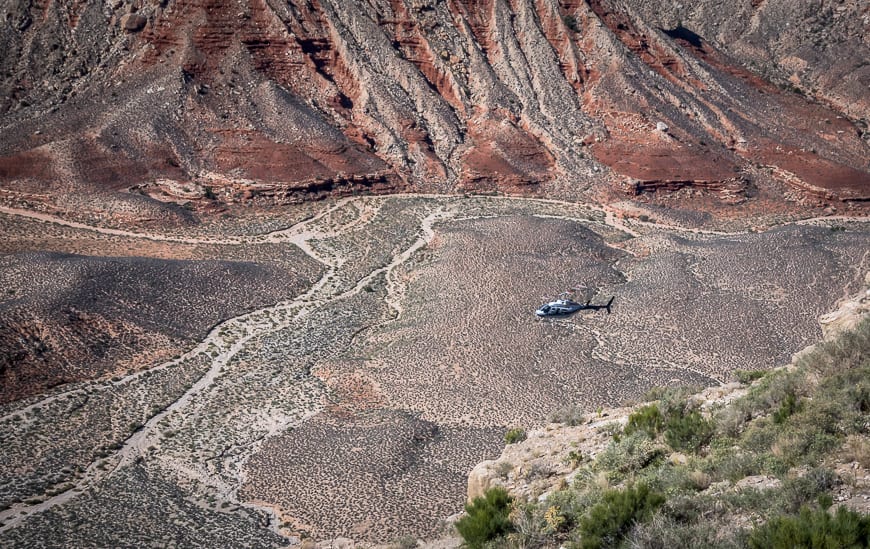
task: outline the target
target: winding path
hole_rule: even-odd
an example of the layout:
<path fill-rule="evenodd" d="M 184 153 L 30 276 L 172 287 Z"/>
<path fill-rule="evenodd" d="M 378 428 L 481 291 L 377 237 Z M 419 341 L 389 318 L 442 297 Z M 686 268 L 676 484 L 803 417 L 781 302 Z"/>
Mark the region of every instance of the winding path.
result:
<path fill-rule="evenodd" d="M 220 350 L 212 358 L 211 366 L 182 396 L 154 415 L 140 428 L 123 442 L 123 446 L 107 459 L 113 465 L 107 469 L 103 460 L 94 461 L 72 487 L 39 503 L 33 504 L 19 503 L 0 513 L 0 532 L 13 528 L 32 515 L 66 503 L 104 478 L 142 456 L 150 445 L 160 423 L 168 416 L 183 409 L 192 399 L 212 385 L 224 368 L 253 338 L 289 327 L 314 310 L 327 306 L 330 302 L 351 297 L 362 291 L 376 277 L 384 273 L 388 279 L 387 302 L 397 313 L 401 314 L 399 282 L 392 280 L 391 273 L 434 237 L 433 224 L 450 218 L 450 213 L 439 207 L 423 219 L 420 225 L 420 235 L 410 246 L 393 256 L 389 263 L 372 271 L 346 290 L 329 286 L 344 259 L 316 251 L 310 242 L 335 236 L 371 219 L 372 209 L 360 208 L 358 217 L 348 224 L 325 231 L 311 227 L 333 211 L 346 205 L 351 199 L 342 199 L 318 214 L 291 227 L 252 237 L 222 241 L 215 239 L 180 239 L 149 233 L 136 233 L 83 225 L 40 214 L 0 208 L 0 212 L 110 235 L 189 243 L 283 243 L 293 244 L 327 268 L 322 277 L 305 292 L 294 299 L 226 320 L 213 328 L 202 342 L 179 358 L 127 376 L 113 383 L 122 384 L 148 372 L 171 367 L 215 348 Z M 54 394 L 8 414 L 4 418 L 43 406 L 57 399 L 94 390 L 83 386 L 72 390 Z M 291 313 L 287 319 L 276 324 L 272 321 L 273 313 Z"/>
<path fill-rule="evenodd" d="M 115 385 L 126 383 L 149 372 L 169 368 L 217 348 L 209 368 L 182 396 L 151 417 L 141 428 L 131 435 L 109 459 L 112 466 L 107 468 L 97 467 L 101 460 L 92 462 L 72 488 L 36 504 L 19 503 L 0 513 L 1 532 L 14 527 L 32 515 L 65 503 L 118 469 L 131 463 L 144 454 L 164 419 L 188 406 L 193 399 L 211 386 L 227 365 L 253 338 L 290 327 L 312 312 L 329 304 L 358 294 L 378 276 L 384 275 L 387 282 L 386 303 L 398 318 L 403 314 L 402 301 L 404 286 L 396 277 L 395 270 L 433 239 L 434 225 L 456 217 L 458 212 L 440 203 L 434 204 L 418 226 L 419 236 L 409 246 L 394 255 L 388 263 L 372 270 L 349 287 L 343 287 L 335 279 L 345 261 L 341 254 L 318 249 L 313 243 L 343 234 L 367 223 L 377 215 L 378 209 L 386 200 L 428 198 L 442 201 L 465 200 L 461 195 L 402 194 L 371 197 L 352 197 L 339 200 L 312 217 L 289 227 L 258 235 L 227 238 L 200 237 L 190 238 L 93 226 L 42 213 L 0 206 L 0 213 L 111 236 L 176 243 L 229 245 L 266 243 L 294 245 L 327 269 L 321 278 L 305 292 L 294 299 L 229 319 L 215 326 L 197 346 L 180 357 L 149 369 L 134 373 L 111 383 Z M 741 234 L 688 228 L 647 221 L 620 219 L 613 208 L 555 200 L 514 197 L 474 197 L 494 201 L 523 201 L 543 205 L 579 207 L 602 214 L 602 223 L 635 238 L 644 236 L 634 228 L 639 227 L 722 236 Z M 5 415 L 1 419 L 33 410 L 61 398 L 93 391 L 93 387 L 85 385 L 51 395 Z M 329 228 L 317 227 L 328 216 L 349 204 L 358 210 L 351 220 Z M 870 221 L 870 218 L 838 217 L 804 219 L 793 223 L 802 225 L 831 221 Z M 561 215 L 534 214 L 540 217 L 569 218 Z M 589 220 L 570 218 L 581 223 Z M 285 319 L 276 323 L 274 316 Z"/>

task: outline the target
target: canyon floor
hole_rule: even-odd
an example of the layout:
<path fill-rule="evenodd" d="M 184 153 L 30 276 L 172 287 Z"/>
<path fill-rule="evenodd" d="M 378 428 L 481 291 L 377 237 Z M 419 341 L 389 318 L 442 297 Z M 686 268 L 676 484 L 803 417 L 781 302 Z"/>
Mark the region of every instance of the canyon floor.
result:
<path fill-rule="evenodd" d="M 442 533 L 444 518 L 463 510 L 469 470 L 501 453 L 507 427 L 542 425 L 554 410 L 573 403 L 589 410 L 633 400 L 655 385 L 709 386 L 731 380 L 736 369 L 769 369 L 787 363 L 791 354 L 821 338 L 817 318 L 859 288 L 870 263 L 868 219 L 771 220 L 764 227 L 722 223 L 702 228 L 654 214 L 627 218 L 614 209 L 559 201 L 471 195 L 355 196 L 256 213 L 216 216 L 194 228 L 137 231 L 58 218 L 31 210 L 0 208 L 1 335 L 16 352 L 16 371 L 4 364 L 0 428 L 0 546 L 214 546 L 281 547 L 302 539 L 350 538 L 362 543 L 388 543 L 405 536 L 431 540 Z M 533 311 L 544 301 L 579 285 L 595 286 L 597 302 L 614 297 L 612 314 L 586 311 L 562 320 L 537 320 Z M 94 344 L 93 333 L 109 333 L 114 337 Z"/>

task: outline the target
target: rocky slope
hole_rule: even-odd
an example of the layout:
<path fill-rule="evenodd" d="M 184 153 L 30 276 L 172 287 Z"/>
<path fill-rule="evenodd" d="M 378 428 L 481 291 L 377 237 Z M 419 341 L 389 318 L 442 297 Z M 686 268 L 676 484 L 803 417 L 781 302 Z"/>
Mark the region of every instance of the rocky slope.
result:
<path fill-rule="evenodd" d="M 468 476 L 468 502 L 482 496 L 491 488 L 502 487 L 519 502 L 539 503 L 543 509 L 564 504 L 566 498 L 559 499 L 559 492 L 588 483 L 607 487 L 615 476 L 612 469 L 630 468 L 630 458 L 624 454 L 614 465 L 611 455 L 619 445 L 619 435 L 630 433 L 626 426 L 638 417 L 641 405 L 600 410 L 594 413 L 568 408 L 554 415 L 555 422 L 525 433 L 521 441 L 507 445 L 499 458 L 478 463 Z M 868 272 L 863 289 L 858 294 L 840 301 L 836 310 L 819 318 L 825 341 L 795 354 L 790 364 L 775 371 L 772 377 L 747 389 L 746 384 L 735 382 L 708 388 L 688 397 L 685 406 L 719 422 L 716 435 L 724 440 L 731 435 L 722 430 L 728 418 L 743 417 L 743 423 L 767 415 L 757 410 L 750 412 L 753 400 L 774 399 L 782 380 L 790 380 L 792 394 L 807 400 L 791 413 L 803 412 L 807 401 L 823 400 L 821 388 L 833 385 L 825 376 L 833 377 L 844 362 L 854 367 L 867 361 L 854 354 L 861 346 L 848 347 L 863 338 L 855 330 L 864 322 L 863 331 L 865 335 L 870 299 L 870 276 Z M 712 475 L 702 474 L 704 461 L 687 450 L 683 453 L 649 443 L 647 450 L 653 450 L 675 467 L 696 467 L 696 490 L 717 500 L 727 500 L 726 493 L 768 493 L 772 506 L 776 496 L 771 490 L 808 475 L 812 467 L 827 467 L 836 475 L 824 491 L 831 491 L 834 503 L 864 514 L 870 513 L 870 477 L 866 421 L 857 431 L 827 450 L 817 462 L 776 475 L 743 473 L 728 480 L 711 484 Z M 779 459 L 789 453 L 788 445 L 801 436 L 784 420 L 775 418 L 777 442 L 763 447 Z M 730 527 L 744 528 L 759 520 L 757 513 L 750 522 L 745 515 L 752 505 L 734 504 L 727 511 Z M 625 482 L 641 481 L 660 482 L 653 474 L 636 471 Z M 713 462 L 722 445 L 712 444 L 703 457 Z M 653 395 L 654 404 L 665 409 L 669 406 L 667 391 L 662 391 L 661 400 Z M 514 510 L 512 516 L 520 536 L 528 535 L 516 518 L 523 513 Z M 795 383 L 807 370 L 812 373 L 804 386 Z M 840 434 L 850 434 L 844 419 L 836 428 Z M 815 455 L 823 445 L 814 439 L 817 446 L 803 451 Z M 531 539 L 531 546 L 551 546 L 539 539 Z M 551 527 L 542 529 L 543 534 L 554 535 L 559 531 Z M 743 425 L 740 429 L 749 434 L 753 430 Z M 774 411 L 782 403 L 772 400 Z M 721 543 L 723 535 L 715 539 Z"/>
<path fill-rule="evenodd" d="M 382 0 L 371 2 L 245 0 L 237 2 L 156 0 L 7 0 L 2 7 L 0 78 L 0 197 L 7 202 L 128 221 L 184 225 L 196 221 L 178 203 L 202 210 L 217 202 L 252 201 L 269 204 L 363 190 L 494 190 L 610 200 L 650 200 L 674 207 L 691 206 L 737 213 L 829 206 L 849 210 L 862 207 L 870 195 L 870 148 L 867 141 L 868 16 L 862 3 L 800 0 L 743 1 L 723 9 L 717 2 L 665 3 L 662 8 L 630 0 L 449 0 Z"/>
<path fill-rule="evenodd" d="M 489 488 L 500 486 L 507 488 L 511 493 L 526 499 L 539 498 L 570 481 L 578 463 L 572 456 L 584 456 L 592 459 L 610 444 L 613 435 L 607 425 L 624 425 L 636 407 L 628 407 L 601 409 L 595 414 L 585 414 L 586 420 L 578 421 L 584 414 L 579 409 L 573 414 L 580 424 L 572 425 L 568 422 L 551 423 L 539 429 L 529 431 L 525 440 L 516 444 L 507 445 L 498 459 L 481 462 L 470 472 L 468 480 L 468 501 L 480 496 Z M 854 329 L 870 313 L 870 272 L 865 276 L 865 287 L 857 294 L 838 303 L 837 309 L 821 317 L 819 323 L 823 331 L 825 341 L 831 341 L 843 333 Z M 718 409 L 731 403 L 746 394 L 742 384 L 734 382 L 708 388 L 692 396 L 690 400 L 696 403 L 698 409 L 706 411 Z M 794 355 L 793 364 L 818 346 L 810 346 Z"/>

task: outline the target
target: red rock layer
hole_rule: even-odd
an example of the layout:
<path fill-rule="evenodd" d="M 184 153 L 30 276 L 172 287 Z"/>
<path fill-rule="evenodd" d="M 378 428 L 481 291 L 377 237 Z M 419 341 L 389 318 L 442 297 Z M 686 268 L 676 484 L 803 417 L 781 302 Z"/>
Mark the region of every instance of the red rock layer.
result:
<path fill-rule="evenodd" d="M 765 188 L 770 199 L 786 184 L 814 200 L 857 203 L 868 197 L 870 154 L 861 127 L 840 113 L 765 81 L 687 29 L 659 27 L 645 11 L 614 0 L 448 0 L 394 0 L 378 3 L 314 0 L 222 2 L 218 0 L 144 2 L 106 7 L 92 0 L 21 3 L 20 12 L 0 34 L 0 46 L 10 52 L 1 62 L 0 186 L 21 200 L 36 200 L 48 187 L 111 192 L 120 201 L 126 189 L 145 188 L 161 179 L 214 186 L 222 200 L 242 200 L 252 196 L 295 199 L 365 188 L 389 191 L 479 189 L 566 196 L 605 196 L 599 190 L 647 194 L 691 186 L 730 199 L 738 190 Z M 24 165 L 39 158 L 39 168 Z"/>

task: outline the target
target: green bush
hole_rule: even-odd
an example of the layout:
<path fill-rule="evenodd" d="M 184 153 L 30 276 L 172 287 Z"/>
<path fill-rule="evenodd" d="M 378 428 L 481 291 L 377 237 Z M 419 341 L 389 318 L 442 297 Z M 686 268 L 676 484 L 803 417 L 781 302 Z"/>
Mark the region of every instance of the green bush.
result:
<path fill-rule="evenodd" d="M 822 511 L 832 505 L 831 491 L 839 479 L 833 471 L 818 464 L 857 461 L 870 464 L 870 443 L 867 436 L 867 417 L 870 407 L 870 321 L 863 322 L 853 334 L 818 346 L 793 368 L 770 371 L 755 381 L 759 373 L 748 372 L 739 377 L 753 381 L 743 396 L 719 409 L 712 420 L 687 407 L 688 393 L 680 387 L 655 388 L 645 396 L 653 401 L 637 408 L 623 428 L 616 420 L 597 429 L 614 437 L 606 449 L 581 463 L 581 453 L 568 454 L 574 481 L 546 498 L 511 510 L 514 531 L 486 543 L 488 547 L 601 547 L 622 546 L 661 549 L 673 547 L 708 547 L 722 549 L 740 547 L 762 547 L 867 547 L 867 517 Z M 706 490 L 722 480 L 736 482 L 750 475 L 773 475 L 781 482 L 763 489 Z M 679 464 L 664 458 L 673 450 L 705 451 Z M 775 519 L 762 526 L 740 528 L 734 518 Z M 570 422 L 573 411 L 559 411 Z"/>
<path fill-rule="evenodd" d="M 647 402 L 658 401 L 657 405 L 662 415 L 665 416 L 680 412 L 685 408 L 687 398 L 699 392 L 703 387 L 691 385 L 681 386 L 653 387 L 646 392 L 642 398 L 642 402 Z"/>
<path fill-rule="evenodd" d="M 655 510 L 665 502 L 665 498 L 662 494 L 651 491 L 646 484 L 639 484 L 622 490 L 608 490 L 603 493 L 601 501 L 592 507 L 587 514 L 580 520 L 581 547 L 585 549 L 595 549 L 603 547 L 615 547 L 634 523 L 640 523 L 651 517 Z"/>
<path fill-rule="evenodd" d="M 512 428 L 505 433 L 504 438 L 506 444 L 513 444 L 522 441 L 526 439 L 526 432 L 521 428 Z"/>
<path fill-rule="evenodd" d="M 748 385 L 757 380 L 765 376 L 769 372 L 762 370 L 736 370 L 734 373 L 737 379 L 741 384 Z"/>
<path fill-rule="evenodd" d="M 487 490 L 483 497 L 476 497 L 471 504 L 466 504 L 465 508 L 467 515 L 456 522 L 456 527 L 469 549 L 475 549 L 482 548 L 486 542 L 493 540 L 513 530 L 509 517 L 513 500 L 504 488 L 497 487 Z"/>
<path fill-rule="evenodd" d="M 773 421 L 777 424 L 781 424 L 795 413 L 801 410 L 801 406 L 797 399 L 796 395 L 792 392 L 789 392 L 786 396 L 779 408 L 773 415 Z"/>
<path fill-rule="evenodd" d="M 696 452 L 710 441 L 714 433 L 714 424 L 705 418 L 698 412 L 694 410 L 686 414 L 679 414 L 670 416 L 666 424 L 664 435 L 668 444 L 676 450 Z"/>
<path fill-rule="evenodd" d="M 834 515 L 824 510 L 812 511 L 808 508 L 804 507 L 798 516 L 782 516 L 776 517 L 757 527 L 750 533 L 749 546 L 754 549 L 790 549 L 796 547 L 819 549 L 835 548 L 870 547 L 870 518 L 840 507 Z"/>
<path fill-rule="evenodd" d="M 661 430 L 664 424 L 664 418 L 656 404 L 650 404 L 640 408 L 629 416 L 627 423 L 624 430 L 624 435 L 630 435 L 637 432 L 646 432 L 651 438 L 655 438 Z"/>

